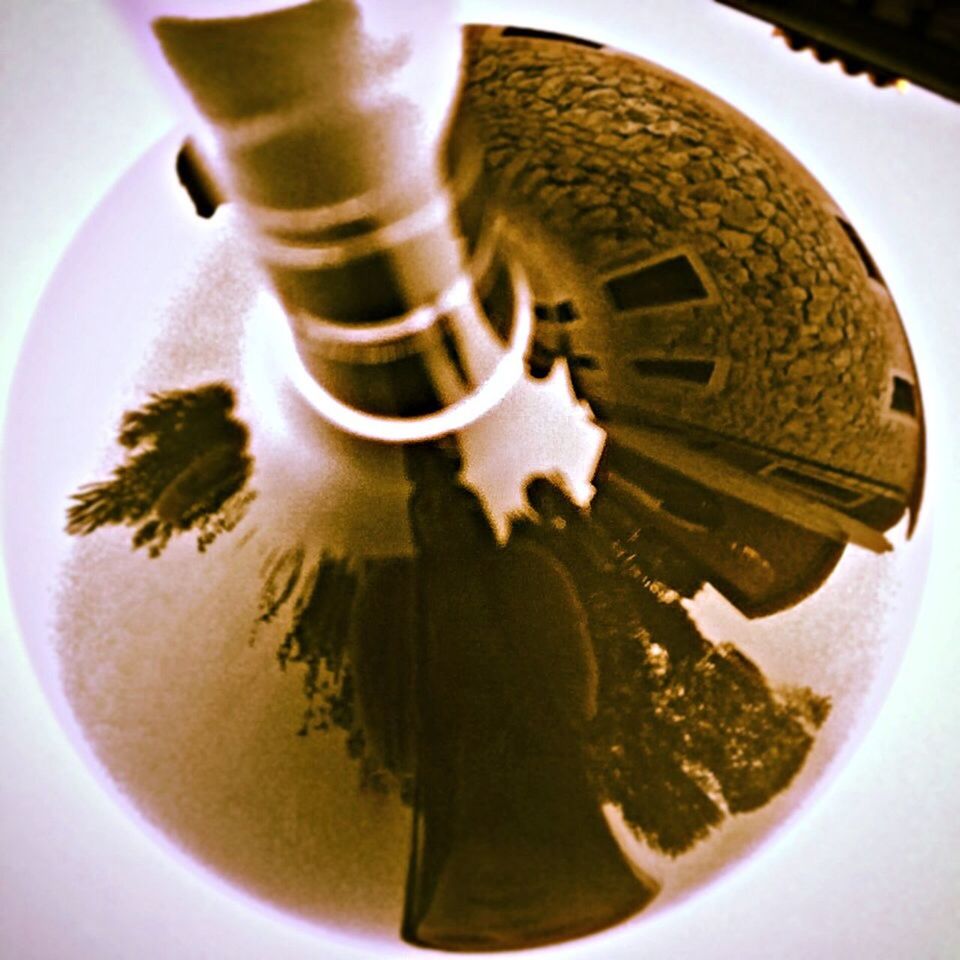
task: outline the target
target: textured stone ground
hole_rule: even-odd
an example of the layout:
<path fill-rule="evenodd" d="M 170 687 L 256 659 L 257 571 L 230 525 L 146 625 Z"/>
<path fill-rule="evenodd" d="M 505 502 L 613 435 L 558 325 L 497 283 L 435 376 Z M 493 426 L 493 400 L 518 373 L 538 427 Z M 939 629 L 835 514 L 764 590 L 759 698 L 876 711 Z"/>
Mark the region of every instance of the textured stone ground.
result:
<path fill-rule="evenodd" d="M 915 423 L 888 415 L 891 372 L 912 370 L 907 346 L 893 302 L 881 284 L 869 281 L 859 256 L 835 219 L 836 207 L 806 172 L 752 122 L 702 90 L 654 66 L 619 53 L 548 41 L 501 37 L 497 28 L 475 28 L 469 33 L 467 107 L 480 119 L 491 168 L 514 176 L 514 196 L 568 241 L 575 258 L 593 273 L 628 253 L 636 262 L 681 248 L 697 254 L 719 294 L 716 302 L 672 312 L 669 325 L 650 312 L 629 336 L 636 353 L 730 358 L 725 387 L 704 397 L 637 388 L 631 398 L 637 405 L 675 415 L 688 422 L 910 490 L 916 473 L 919 432 Z M 628 383 L 630 373 L 612 346 L 600 364 Z M 592 316 L 582 324 L 626 323 L 624 318 Z"/>

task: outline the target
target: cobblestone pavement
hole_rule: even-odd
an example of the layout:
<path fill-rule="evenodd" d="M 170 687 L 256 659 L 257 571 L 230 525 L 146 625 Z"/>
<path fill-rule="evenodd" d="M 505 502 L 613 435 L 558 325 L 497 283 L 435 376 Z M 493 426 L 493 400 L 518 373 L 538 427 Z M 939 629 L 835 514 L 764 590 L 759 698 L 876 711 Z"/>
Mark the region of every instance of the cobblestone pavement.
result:
<path fill-rule="evenodd" d="M 588 281 L 617 261 L 636 263 L 682 249 L 703 266 L 715 296 L 698 305 L 646 311 L 639 317 L 617 316 L 594 278 L 598 294 L 568 331 L 576 350 L 579 340 L 593 342 L 603 372 L 594 377 L 598 391 L 646 410 L 894 486 L 906 501 L 917 479 L 921 432 L 917 419 L 889 413 L 893 374 L 917 383 L 907 343 L 893 302 L 882 283 L 872 278 L 837 219 L 839 209 L 804 169 L 753 122 L 705 91 L 660 68 L 624 54 L 548 40 L 500 36 L 499 27 L 469 29 L 466 109 L 479 119 L 490 168 L 511 177 L 512 203 L 526 208 L 562 245 Z M 630 378 L 629 353 L 646 356 L 718 358 L 729 365 L 724 383 L 713 391 L 684 390 Z"/>

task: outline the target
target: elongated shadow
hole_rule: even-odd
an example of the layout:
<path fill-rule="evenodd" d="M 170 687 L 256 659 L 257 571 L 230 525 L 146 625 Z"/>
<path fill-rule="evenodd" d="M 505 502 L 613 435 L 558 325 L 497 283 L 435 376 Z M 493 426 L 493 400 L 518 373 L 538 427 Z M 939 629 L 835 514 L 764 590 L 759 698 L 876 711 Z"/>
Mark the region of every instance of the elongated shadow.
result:
<path fill-rule="evenodd" d="M 573 580 L 550 552 L 534 542 L 516 540 L 499 549 L 477 497 L 455 483 L 443 459 L 427 451 L 410 452 L 415 484 L 411 512 L 418 557 L 421 634 L 416 666 L 418 730 L 414 836 L 403 933 L 408 942 L 449 950 L 515 949 L 579 936 L 611 925 L 643 908 L 657 892 L 653 881 L 632 871 L 611 833 L 587 770 L 586 733 L 596 708 L 597 670 L 586 619 Z"/>

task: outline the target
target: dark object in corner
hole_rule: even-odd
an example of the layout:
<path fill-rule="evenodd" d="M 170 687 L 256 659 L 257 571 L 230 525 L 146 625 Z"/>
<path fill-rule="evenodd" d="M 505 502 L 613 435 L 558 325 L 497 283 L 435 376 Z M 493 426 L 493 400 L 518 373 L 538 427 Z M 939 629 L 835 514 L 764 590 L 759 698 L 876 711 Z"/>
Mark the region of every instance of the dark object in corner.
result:
<path fill-rule="evenodd" d="M 869 2 L 852 3 L 846 2 L 819 3 L 814 0 L 717 0 L 722 4 L 767 21 L 778 27 L 793 50 L 811 49 L 821 61 L 839 60 L 848 73 L 869 73 L 877 85 L 886 85 L 897 78 L 903 78 L 960 103 L 960 9 L 956 4 L 939 0 L 890 0 L 882 5 Z"/>

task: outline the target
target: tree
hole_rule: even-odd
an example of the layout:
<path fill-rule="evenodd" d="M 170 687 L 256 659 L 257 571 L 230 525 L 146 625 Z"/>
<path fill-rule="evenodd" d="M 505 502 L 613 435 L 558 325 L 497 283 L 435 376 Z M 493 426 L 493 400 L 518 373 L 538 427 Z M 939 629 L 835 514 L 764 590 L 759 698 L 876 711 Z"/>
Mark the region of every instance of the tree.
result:
<path fill-rule="evenodd" d="M 386 558 L 308 554 L 301 544 L 280 545 L 268 559 L 253 630 L 279 627 L 278 661 L 304 669 L 305 714 L 300 733 L 339 731 L 360 768 L 361 788 L 398 791 L 413 808 L 414 832 L 403 932 L 409 942 L 450 949 L 513 948 L 560 940 L 600 929 L 642 908 L 656 893 L 656 884 L 628 865 L 601 811 L 607 801 L 619 807 L 627 824 L 654 849 L 675 857 L 708 835 L 726 816 L 757 809 L 787 787 L 802 766 L 830 704 L 808 690 L 776 690 L 756 665 L 732 646 L 705 639 L 677 593 L 654 575 L 662 570 L 694 587 L 703 579 L 682 557 L 665 558 L 665 541 L 631 545 L 543 478 L 529 484 L 530 515 L 515 521 L 509 541 L 499 545 L 479 499 L 458 481 L 461 465 L 454 445 L 438 443 L 406 448 L 413 556 Z M 68 531 L 84 535 L 110 523 L 137 527 L 132 542 L 156 558 L 174 534 L 198 529 L 201 551 L 217 531 L 233 529 L 251 496 L 247 428 L 232 416 L 234 401 L 229 387 L 218 384 L 158 395 L 123 419 L 118 440 L 129 454 L 108 481 L 81 488 L 68 511 Z"/>
<path fill-rule="evenodd" d="M 214 383 L 192 390 L 180 390 L 153 394 L 146 405 L 123 415 L 117 442 L 127 451 L 126 460 L 114 469 L 110 480 L 86 485 L 73 495 L 67 516 L 67 533 L 85 536 L 106 525 L 134 526 L 133 547 L 147 546 L 150 557 L 160 556 L 173 534 L 197 529 L 199 551 L 204 551 L 219 534 L 235 527 L 255 494 L 244 491 L 254 463 L 247 452 L 248 430 L 232 413 L 235 401 L 232 390 L 225 384 Z"/>

